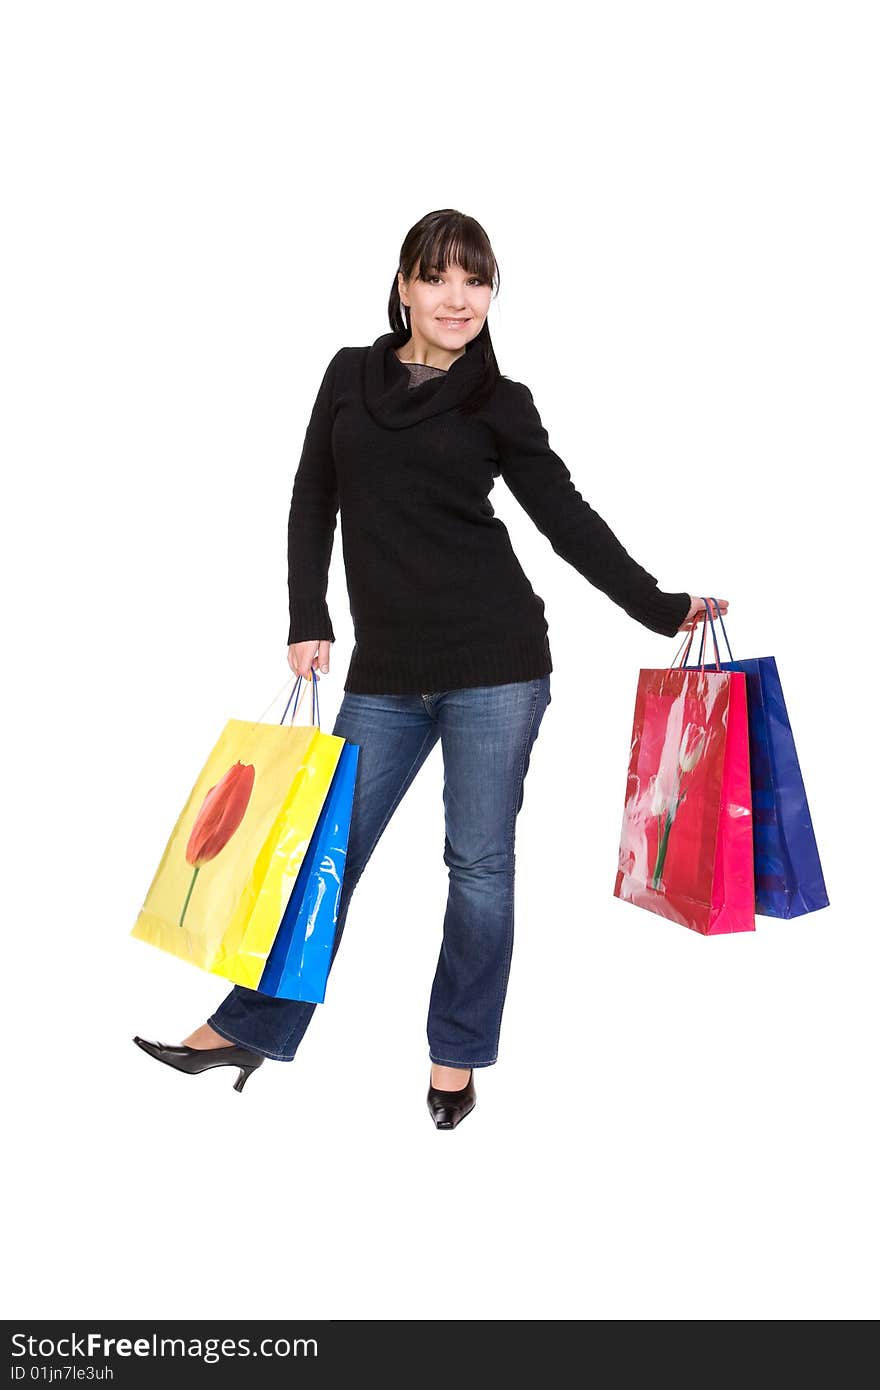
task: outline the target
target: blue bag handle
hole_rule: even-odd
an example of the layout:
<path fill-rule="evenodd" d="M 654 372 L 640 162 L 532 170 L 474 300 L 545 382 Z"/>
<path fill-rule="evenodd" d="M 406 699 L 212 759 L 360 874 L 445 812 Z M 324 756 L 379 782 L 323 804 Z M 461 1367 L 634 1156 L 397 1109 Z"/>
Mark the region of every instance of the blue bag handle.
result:
<path fill-rule="evenodd" d="M 715 640 L 716 655 L 718 652 L 718 647 L 715 635 L 714 623 L 709 605 L 714 603 L 716 612 L 715 616 L 721 625 L 730 660 L 734 661 L 719 605 L 717 599 L 711 597 L 707 600 L 703 600 L 708 603 L 706 611 L 710 624 L 712 624 L 713 640 Z M 703 638 L 705 635 L 705 619 L 703 625 Z M 701 637 L 701 654 L 702 652 L 703 640 Z"/>
<path fill-rule="evenodd" d="M 301 688 L 304 677 L 299 675 L 281 718 L 280 723 L 283 725 L 292 700 L 294 705 L 291 721 L 292 726 L 296 716 Z M 318 705 L 317 680 L 313 672 L 309 683 L 312 688 L 312 704 L 311 723 L 320 729 L 320 717 Z"/>
<path fill-rule="evenodd" d="M 303 677 L 299 676 L 288 700 L 280 721 L 283 725 L 292 699 L 294 702 L 294 709 L 291 718 L 291 728 L 295 719 Z M 312 687 L 312 724 L 320 728 L 320 717 L 318 703 L 317 681 L 313 673 L 310 683 Z M 284 685 L 259 717 L 258 723 L 262 722 L 268 712 L 276 702 L 286 686 L 287 680 Z"/>

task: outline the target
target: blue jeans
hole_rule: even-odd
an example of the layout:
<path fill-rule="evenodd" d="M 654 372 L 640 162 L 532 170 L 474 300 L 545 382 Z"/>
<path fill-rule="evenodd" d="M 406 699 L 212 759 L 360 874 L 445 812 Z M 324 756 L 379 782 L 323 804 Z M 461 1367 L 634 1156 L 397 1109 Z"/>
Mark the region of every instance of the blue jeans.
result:
<path fill-rule="evenodd" d="M 551 697 L 549 675 L 521 682 L 408 695 L 345 693 L 332 732 L 360 746 L 351 825 L 330 968 L 340 944 L 351 895 L 389 820 L 437 741 L 441 742 L 444 766 L 445 850 L 449 886 L 440 953 L 430 997 L 427 1030 L 430 1060 L 458 1068 L 491 1066 L 496 1060 L 513 943 L 514 911 L 515 823 L 522 803 L 531 750 Z M 317 1005 L 282 999 L 236 985 L 207 1022 L 223 1037 L 276 1060 L 292 1061 Z"/>

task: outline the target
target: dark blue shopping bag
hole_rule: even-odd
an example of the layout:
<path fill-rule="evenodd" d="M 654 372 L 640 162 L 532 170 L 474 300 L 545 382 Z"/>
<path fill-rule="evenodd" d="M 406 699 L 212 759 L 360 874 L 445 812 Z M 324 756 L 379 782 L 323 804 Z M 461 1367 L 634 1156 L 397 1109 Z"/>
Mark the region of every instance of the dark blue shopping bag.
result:
<path fill-rule="evenodd" d="M 711 668 L 745 673 L 748 714 L 756 914 L 789 919 L 826 907 L 829 903 L 805 789 L 774 656 L 735 661 L 716 599 L 705 600 L 717 658 Z M 732 660 L 720 662 L 710 604 L 714 606 Z M 698 665 L 702 665 L 706 626 L 704 617 Z"/>
<path fill-rule="evenodd" d="M 283 917 L 261 976 L 258 991 L 275 997 L 318 1003 L 324 1002 L 334 943 L 339 905 L 343 883 L 360 746 L 346 741 L 341 751 L 333 778 L 316 826 L 303 859 Z M 313 688 L 313 703 L 317 693 Z"/>

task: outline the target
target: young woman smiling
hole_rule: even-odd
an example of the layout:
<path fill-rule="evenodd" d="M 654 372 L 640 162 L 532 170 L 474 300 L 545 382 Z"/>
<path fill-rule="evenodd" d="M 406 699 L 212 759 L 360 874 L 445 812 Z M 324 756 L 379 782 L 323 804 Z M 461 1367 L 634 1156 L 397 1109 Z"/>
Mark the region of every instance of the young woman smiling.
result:
<path fill-rule="evenodd" d="M 325 596 L 338 514 L 355 640 L 333 733 L 360 746 L 351 828 L 333 954 L 338 950 L 352 894 L 372 852 L 420 768 L 439 741 L 444 765 L 445 847 L 449 884 L 440 950 L 428 1009 L 429 1108 L 437 1129 L 453 1129 L 475 1106 L 474 1071 L 496 1063 L 513 945 L 515 830 L 532 749 L 549 702 L 552 665 L 543 601 L 534 591 L 488 498 L 499 475 L 558 553 L 637 622 L 667 637 L 692 628 L 705 603 L 686 592 L 663 592 L 578 492 L 562 459 L 553 451 L 528 387 L 499 374 L 487 320 L 499 270 L 488 237 L 475 219 L 449 208 L 423 216 L 404 239 L 388 306 L 390 329 L 367 347 L 341 347 L 325 371 L 309 422 L 291 499 L 288 539 L 290 620 L 287 657 L 292 671 L 313 680 L 329 673 L 334 632 Z M 220 1064 L 240 1067 L 238 1087 L 265 1058 L 292 1061 L 317 1006 L 234 986 L 209 1019 L 177 1046 L 134 1040 L 157 1059 L 193 1074 Z M 371 1097 L 381 1114 L 385 1097 Z"/>

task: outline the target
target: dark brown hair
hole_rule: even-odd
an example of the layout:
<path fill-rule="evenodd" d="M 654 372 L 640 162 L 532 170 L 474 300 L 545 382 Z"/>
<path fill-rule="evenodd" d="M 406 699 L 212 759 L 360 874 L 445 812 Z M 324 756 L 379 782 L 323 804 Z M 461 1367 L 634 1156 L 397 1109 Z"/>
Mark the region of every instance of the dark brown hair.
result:
<path fill-rule="evenodd" d="M 427 279 L 428 270 L 445 271 L 449 264 L 457 263 L 472 276 L 477 276 L 492 287 L 494 298 L 500 286 L 500 271 L 485 229 L 474 218 L 454 209 L 442 209 L 425 214 L 406 234 L 399 255 L 399 270 L 408 281 L 418 268 L 419 279 Z M 483 379 L 460 408 L 468 412 L 475 410 L 492 394 L 500 374 L 490 335 L 487 317 L 473 342 L 482 346 L 484 365 Z M 396 272 L 388 304 L 390 328 L 407 338 L 411 333 L 408 308 L 401 303 Z"/>

